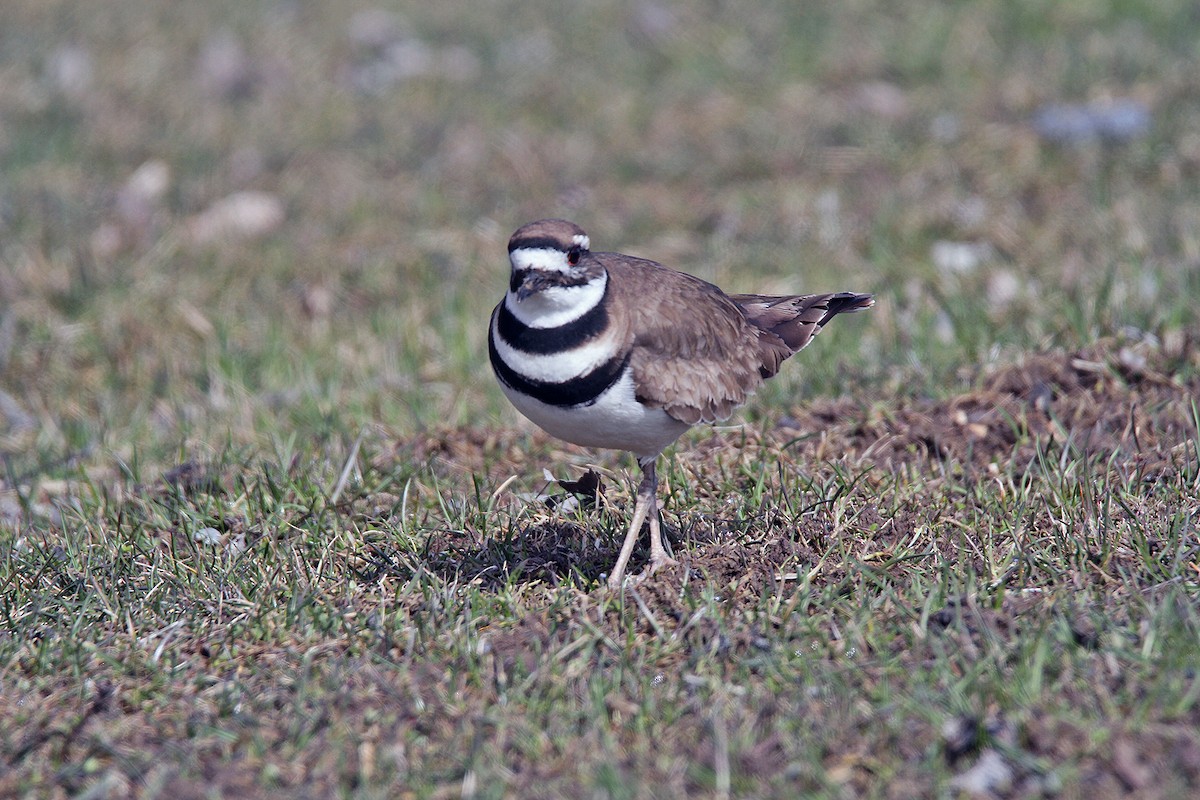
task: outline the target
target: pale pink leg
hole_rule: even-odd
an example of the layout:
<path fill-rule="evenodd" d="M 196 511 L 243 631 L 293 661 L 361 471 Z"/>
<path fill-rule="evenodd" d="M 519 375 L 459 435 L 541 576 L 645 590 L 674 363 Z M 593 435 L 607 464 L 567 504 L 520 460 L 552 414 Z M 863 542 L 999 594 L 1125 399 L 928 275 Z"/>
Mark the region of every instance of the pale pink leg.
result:
<path fill-rule="evenodd" d="M 624 574 L 642 526 L 652 507 L 655 515 L 651 518 L 651 536 L 652 562 L 656 544 L 660 550 L 662 546 L 658 539 L 658 512 L 656 495 L 657 483 L 655 468 L 655 457 L 646 460 L 638 459 L 643 471 L 643 477 L 639 486 L 633 518 L 617 560 L 608 578 L 608 587 L 612 590 L 619 590 L 623 587 Z"/>
<path fill-rule="evenodd" d="M 662 533 L 660 521 L 660 512 L 656 495 L 653 499 L 654 510 L 650 516 L 651 550 L 650 563 L 646 574 L 652 574 L 662 567 L 676 565 L 680 563 L 668 553 Z"/>

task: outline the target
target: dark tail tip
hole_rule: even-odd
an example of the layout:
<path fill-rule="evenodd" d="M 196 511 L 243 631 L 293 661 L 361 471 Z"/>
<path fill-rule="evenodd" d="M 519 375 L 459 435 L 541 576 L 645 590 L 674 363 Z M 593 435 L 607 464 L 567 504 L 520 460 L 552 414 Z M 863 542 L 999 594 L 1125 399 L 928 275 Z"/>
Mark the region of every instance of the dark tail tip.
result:
<path fill-rule="evenodd" d="M 841 313 L 853 313 L 869 308 L 874 305 L 874 298 L 872 294 L 865 294 L 849 292 L 842 292 L 830 296 L 828 300 L 828 309 L 819 324 L 824 325 L 833 317 Z"/>

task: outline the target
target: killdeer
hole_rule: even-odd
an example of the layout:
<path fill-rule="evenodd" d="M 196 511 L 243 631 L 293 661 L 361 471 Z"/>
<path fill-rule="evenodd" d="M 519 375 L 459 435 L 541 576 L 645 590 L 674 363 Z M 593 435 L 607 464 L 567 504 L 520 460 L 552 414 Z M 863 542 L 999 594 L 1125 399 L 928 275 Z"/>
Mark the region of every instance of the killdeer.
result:
<path fill-rule="evenodd" d="M 837 314 L 862 310 L 873 305 L 872 295 L 848 292 L 794 296 L 728 295 L 713 284 L 654 262 L 618 253 L 591 252 L 588 234 L 574 223 L 556 218 L 528 223 L 513 234 L 508 243 L 511 271 L 508 291 L 491 316 L 488 342 L 491 365 L 505 395 L 521 413 L 553 436 L 577 445 L 631 451 L 643 472 L 632 520 L 607 585 L 620 590 L 626 568 L 644 521 L 650 516 L 650 572 L 677 562 L 668 554 L 662 539 L 657 498 L 656 459 L 665 448 L 694 424 L 724 421 L 764 381 L 776 374 L 782 362 L 807 344 Z"/>

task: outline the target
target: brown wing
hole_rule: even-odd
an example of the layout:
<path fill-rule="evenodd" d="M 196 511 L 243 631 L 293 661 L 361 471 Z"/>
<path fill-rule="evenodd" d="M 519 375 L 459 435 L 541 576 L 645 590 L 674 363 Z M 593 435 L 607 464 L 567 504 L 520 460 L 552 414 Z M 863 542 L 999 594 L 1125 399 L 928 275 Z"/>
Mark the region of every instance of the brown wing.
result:
<path fill-rule="evenodd" d="M 771 377 L 777 372 L 782 361 L 807 346 L 828 322 L 839 313 L 855 312 L 873 306 L 872 295 L 847 292 L 800 296 L 731 295 L 729 299 L 740 308 L 748 321 L 768 334 L 762 337 L 762 352 L 763 378 Z"/>
<path fill-rule="evenodd" d="M 640 400 L 688 424 L 725 420 L 762 383 L 761 330 L 749 324 L 742 310 L 717 287 L 692 276 L 646 261 L 616 254 L 596 253 L 610 273 L 610 291 L 621 308 L 629 312 L 626 321 L 632 346 L 631 364 Z"/>

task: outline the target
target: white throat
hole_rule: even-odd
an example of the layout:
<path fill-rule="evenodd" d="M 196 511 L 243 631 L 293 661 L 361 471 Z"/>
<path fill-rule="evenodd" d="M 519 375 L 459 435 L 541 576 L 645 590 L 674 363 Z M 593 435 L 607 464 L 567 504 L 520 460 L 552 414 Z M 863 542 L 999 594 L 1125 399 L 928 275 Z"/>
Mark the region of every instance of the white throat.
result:
<path fill-rule="evenodd" d="M 600 303 L 604 295 L 607 282 L 607 273 L 602 273 L 588 283 L 577 286 L 549 288 L 531 295 L 523 301 L 518 301 L 512 291 L 508 292 L 504 300 L 507 309 L 522 323 L 531 328 L 547 329 L 561 326 L 577 320 Z"/>

